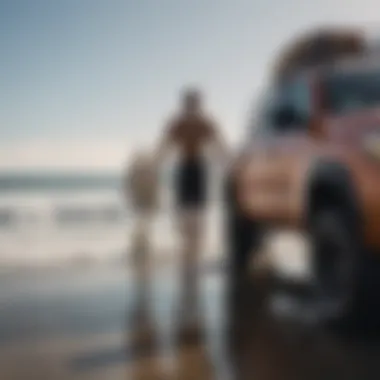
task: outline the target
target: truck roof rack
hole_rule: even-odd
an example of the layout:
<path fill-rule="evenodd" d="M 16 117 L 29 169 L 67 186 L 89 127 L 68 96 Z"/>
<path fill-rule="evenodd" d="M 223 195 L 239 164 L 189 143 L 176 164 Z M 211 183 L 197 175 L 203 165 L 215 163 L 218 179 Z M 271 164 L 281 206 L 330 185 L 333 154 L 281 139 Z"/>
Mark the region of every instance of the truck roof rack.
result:
<path fill-rule="evenodd" d="M 281 81 L 296 73 L 309 69 L 330 65 L 337 61 L 348 58 L 352 58 L 364 55 L 369 49 L 368 45 L 363 33 L 359 31 L 350 29 L 346 30 L 338 29 L 319 29 L 303 35 L 288 45 L 279 56 L 275 62 L 274 73 L 275 79 Z M 380 43 L 377 48 L 380 53 Z"/>

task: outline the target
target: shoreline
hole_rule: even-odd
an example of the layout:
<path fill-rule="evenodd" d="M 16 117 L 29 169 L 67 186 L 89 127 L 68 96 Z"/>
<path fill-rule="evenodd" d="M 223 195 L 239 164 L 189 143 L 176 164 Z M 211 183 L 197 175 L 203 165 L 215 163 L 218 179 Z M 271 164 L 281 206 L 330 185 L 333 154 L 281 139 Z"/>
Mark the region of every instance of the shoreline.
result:
<path fill-rule="evenodd" d="M 71 263 L 49 263 L 29 265 L 14 264 L 0 265 L 0 276 L 13 275 L 20 275 L 25 273 L 30 274 L 41 274 L 51 272 L 63 272 L 61 273 L 70 272 L 90 272 L 123 271 L 132 269 L 132 265 L 131 262 L 125 262 L 123 266 L 118 262 L 99 262 L 95 261 L 84 265 L 79 265 Z M 155 269 L 160 269 L 170 267 L 176 264 L 178 258 L 173 254 L 169 254 L 165 257 L 154 257 L 152 263 Z M 206 257 L 200 260 L 201 267 L 219 267 L 223 266 L 224 258 L 217 256 L 219 257 Z"/>

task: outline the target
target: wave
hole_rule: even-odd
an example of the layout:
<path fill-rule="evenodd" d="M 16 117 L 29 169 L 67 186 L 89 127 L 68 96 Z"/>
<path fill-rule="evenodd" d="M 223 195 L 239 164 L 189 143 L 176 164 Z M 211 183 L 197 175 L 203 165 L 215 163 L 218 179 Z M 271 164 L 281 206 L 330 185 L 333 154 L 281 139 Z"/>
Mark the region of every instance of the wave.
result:
<path fill-rule="evenodd" d="M 16 230 L 32 230 L 42 225 L 52 228 L 77 227 L 89 227 L 95 224 L 102 224 L 113 225 L 124 222 L 130 215 L 130 211 L 124 207 L 121 203 L 109 201 L 108 202 L 91 204 L 86 203 L 66 204 L 65 205 L 46 202 L 46 205 L 31 205 L 27 206 L 17 205 L 12 205 L 0 207 L 0 231 Z"/>
<path fill-rule="evenodd" d="M 116 205 L 101 205 L 96 207 L 82 206 L 63 206 L 59 207 L 55 210 L 53 218 L 55 223 L 61 225 L 65 225 L 75 223 L 75 224 L 99 222 L 111 223 L 115 223 L 120 222 L 123 218 L 125 214 L 124 210 L 120 207 Z"/>
<path fill-rule="evenodd" d="M 0 192 L 20 191 L 24 192 L 45 190 L 64 191 L 87 189 L 95 190 L 118 189 L 121 187 L 121 175 L 113 173 L 29 173 L 4 173 L 0 173 Z"/>
<path fill-rule="evenodd" d="M 134 212 L 119 190 L 120 178 L 115 174 L 77 175 L 47 174 L 40 175 L 6 174 L 0 172 L 0 265 L 41 265 L 45 263 L 59 263 L 85 257 L 90 257 L 99 262 L 125 256 L 130 243 L 129 236 L 133 227 Z M 164 181 L 160 197 L 162 201 L 152 228 L 152 238 L 157 252 L 171 250 L 178 244 L 178 238 L 174 226 L 176 222 L 171 189 Z M 217 241 L 214 237 L 214 232 L 211 237 L 212 241 Z M 212 222 L 212 231 L 216 223 Z"/>

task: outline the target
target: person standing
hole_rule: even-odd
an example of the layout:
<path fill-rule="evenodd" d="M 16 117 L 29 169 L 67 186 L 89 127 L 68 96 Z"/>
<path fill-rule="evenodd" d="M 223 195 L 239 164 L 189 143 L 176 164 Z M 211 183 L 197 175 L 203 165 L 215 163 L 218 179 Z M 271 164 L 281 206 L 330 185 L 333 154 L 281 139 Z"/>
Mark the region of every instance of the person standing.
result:
<path fill-rule="evenodd" d="M 209 147 L 213 150 L 214 155 L 222 161 L 226 158 L 227 151 L 224 140 L 216 123 L 205 111 L 203 103 L 203 96 L 200 90 L 193 88 L 188 88 L 182 94 L 180 100 L 180 108 L 164 127 L 163 134 L 157 150 L 155 160 L 158 167 L 163 165 L 168 154 L 175 149 L 178 153 L 178 160 L 176 164 L 174 180 L 174 190 L 176 213 L 182 246 L 181 275 L 182 282 L 180 306 L 183 312 L 182 322 L 192 325 L 197 316 L 192 314 L 198 310 L 197 279 L 198 275 L 197 271 L 204 231 L 204 218 L 208 200 L 208 187 L 209 177 L 206 152 Z"/>
<path fill-rule="evenodd" d="M 157 173 L 153 164 L 151 154 L 144 151 L 138 151 L 132 158 L 132 160 L 126 172 L 124 186 L 126 197 L 133 214 L 133 222 L 131 240 L 131 253 L 133 273 L 136 280 L 136 288 L 137 292 L 136 299 L 137 303 L 134 312 L 134 318 L 142 323 L 149 313 L 148 309 L 149 285 L 151 278 L 152 255 L 151 238 L 152 224 L 156 210 L 158 206 L 158 182 Z"/>

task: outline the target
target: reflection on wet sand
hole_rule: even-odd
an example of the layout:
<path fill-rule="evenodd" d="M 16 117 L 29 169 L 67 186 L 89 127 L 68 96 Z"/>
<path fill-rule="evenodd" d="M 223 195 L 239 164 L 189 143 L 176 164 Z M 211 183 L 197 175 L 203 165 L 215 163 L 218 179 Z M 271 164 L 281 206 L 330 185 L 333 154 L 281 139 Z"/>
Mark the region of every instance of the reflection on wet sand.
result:
<path fill-rule="evenodd" d="M 166 352 L 160 351 L 159 345 L 151 339 L 150 344 L 155 345 L 155 349 L 151 350 L 146 360 L 136 357 L 134 361 L 134 379 L 235 379 L 239 380 L 252 379 L 264 380 L 331 379 L 377 379 L 380 374 L 380 366 L 377 359 L 380 352 L 376 339 L 370 343 L 367 338 L 338 334 L 312 325 L 306 320 L 302 320 L 299 314 L 293 316 L 277 314 L 273 311 L 272 301 L 275 290 L 273 281 L 268 277 L 254 280 L 245 286 L 244 290 L 235 295 L 228 311 L 230 317 L 226 325 L 216 322 L 224 310 L 220 308 L 223 303 L 219 301 L 219 307 L 209 307 L 204 313 L 198 332 L 179 339 L 176 335 L 176 326 L 172 325 L 171 338 L 171 349 Z M 223 297 L 222 280 L 215 289 L 219 287 L 219 291 L 207 297 Z M 134 343 L 136 347 L 146 338 L 142 332 Z M 208 286 L 203 286 L 204 292 Z"/>
<path fill-rule="evenodd" d="M 311 324 L 311 318 L 303 318 L 307 314 L 301 312 L 302 307 L 307 308 L 307 304 L 304 305 L 299 294 L 288 294 L 289 300 L 298 306 L 293 313 L 276 313 L 273 308 L 273 299 L 277 292 L 276 285 L 268 279 L 262 283 L 254 282 L 240 296 L 235 309 L 231 312 L 232 318 L 230 328 L 230 351 L 235 361 L 239 379 L 261 379 L 266 380 L 289 379 L 377 379 L 380 374 L 380 366 L 376 358 L 380 352 L 379 340 L 375 330 L 371 330 L 370 335 L 357 331 L 330 329 Z"/>
<path fill-rule="evenodd" d="M 318 327 L 297 308 L 285 311 L 273 305 L 281 290 L 269 276 L 257 276 L 233 296 L 228 307 L 224 306 L 225 285 L 221 269 L 203 271 L 199 288 L 201 296 L 199 321 L 190 329 L 182 330 L 176 307 L 177 301 L 175 271 L 171 274 L 158 273 L 152 283 L 148 306 L 137 311 L 138 302 L 133 303 L 134 287 L 123 269 L 110 271 L 107 276 L 104 272 L 85 273 L 81 270 L 76 274 L 69 272 L 44 277 L 40 275 L 27 279 L 6 281 L 3 277 L 0 320 L 0 380 L 29 380 L 40 379 L 57 380 L 86 379 L 90 380 L 127 379 L 150 379 L 259 380 L 343 379 L 378 380 L 380 373 L 380 338 L 372 328 L 367 335 L 353 331 L 349 335 Z M 301 307 L 301 295 L 288 292 L 289 299 Z M 40 294 L 43 287 L 45 294 Z"/>

